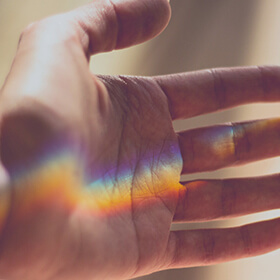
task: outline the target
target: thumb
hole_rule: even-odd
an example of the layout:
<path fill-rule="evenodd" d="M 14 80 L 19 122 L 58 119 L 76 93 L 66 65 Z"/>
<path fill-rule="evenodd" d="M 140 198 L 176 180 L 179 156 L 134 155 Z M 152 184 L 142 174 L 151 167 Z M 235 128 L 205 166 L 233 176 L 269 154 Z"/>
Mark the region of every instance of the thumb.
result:
<path fill-rule="evenodd" d="M 17 54 L 5 86 L 1 92 L 0 112 L 2 116 L 0 149 L 2 160 L 9 171 L 16 165 L 25 167 L 23 163 L 27 161 L 33 162 L 39 151 L 46 141 L 52 142 L 64 134 L 59 122 L 60 117 L 68 123 L 81 122 L 83 114 L 82 108 L 71 104 L 84 104 L 78 90 L 71 90 L 71 79 L 77 74 L 75 69 L 68 69 L 65 61 L 74 61 L 77 65 L 78 73 L 84 73 L 85 60 L 80 59 L 81 51 L 80 42 L 87 56 L 97 53 L 126 47 L 143 42 L 155 36 L 163 30 L 170 18 L 170 6 L 168 0 L 95 0 L 90 3 L 73 11 L 48 18 L 29 26 L 22 35 Z M 45 108 L 49 108 L 53 112 L 59 112 L 55 122 L 51 120 L 52 113 L 44 114 Z M 35 106 L 31 100 L 35 99 L 38 110 L 26 112 Z M 60 84 L 64 85 L 64 91 L 61 90 Z M 20 113 L 25 107 L 30 109 Z"/>
<path fill-rule="evenodd" d="M 156 36 L 165 28 L 169 21 L 171 12 L 169 2 L 169 0 L 96 0 L 87 5 L 69 13 L 69 17 L 76 22 L 83 44 L 85 52 L 91 55 L 96 53 L 120 49 L 144 42 Z"/>

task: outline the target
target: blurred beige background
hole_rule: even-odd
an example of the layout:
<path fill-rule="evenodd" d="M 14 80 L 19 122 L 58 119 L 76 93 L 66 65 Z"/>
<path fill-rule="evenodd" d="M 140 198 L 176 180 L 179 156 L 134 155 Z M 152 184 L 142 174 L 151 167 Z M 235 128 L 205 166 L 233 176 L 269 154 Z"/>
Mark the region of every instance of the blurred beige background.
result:
<path fill-rule="evenodd" d="M 93 58 L 91 62 L 92 72 L 105 74 L 120 74 L 153 75 L 187 71 L 213 67 L 264 64 L 280 64 L 280 0 L 171 0 L 173 11 L 173 16 L 169 26 L 163 34 L 148 43 L 122 51 L 99 55 Z M 68 10 L 88 2 L 87 0 L 0 0 L 0 86 L 7 74 L 15 52 L 19 35 L 22 29 L 29 23 L 51 14 Z M 279 280 L 279 270 L 280 252 L 276 251 L 267 255 L 210 267 L 185 269 L 160 272 L 140 279 L 160 279 L 223 280 L 243 279 L 261 280 L 265 279 Z M 191 119 L 187 121 L 179 121 L 174 124 L 176 130 L 217 123 L 279 116 L 280 110 L 279 104 L 256 105 L 244 106 L 224 112 Z M 280 166 L 280 160 L 277 158 L 252 164 L 239 168 L 230 168 L 211 173 L 198 174 L 184 177 L 184 179 L 251 176 L 279 172 Z M 280 211 L 272 211 L 230 221 L 201 224 L 178 225 L 174 228 L 185 228 L 223 226 L 232 226 L 280 215 Z"/>

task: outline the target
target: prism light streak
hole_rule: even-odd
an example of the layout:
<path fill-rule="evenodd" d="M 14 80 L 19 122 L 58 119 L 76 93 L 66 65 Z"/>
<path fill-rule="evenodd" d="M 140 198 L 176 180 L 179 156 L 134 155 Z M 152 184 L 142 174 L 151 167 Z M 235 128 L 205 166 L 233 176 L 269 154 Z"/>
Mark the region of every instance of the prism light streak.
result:
<path fill-rule="evenodd" d="M 122 211 L 130 210 L 132 197 L 140 200 L 152 198 L 159 196 L 166 198 L 176 196 L 179 190 L 182 186 L 179 183 L 181 163 L 179 154 L 174 154 L 174 150 L 170 150 L 173 154 L 168 156 L 161 155 L 160 162 L 158 161 L 154 175 L 151 166 L 153 163 L 151 159 L 141 160 L 141 167 L 135 176 L 129 168 L 119 170 L 117 181 L 113 179 L 112 172 L 110 172 L 102 178 L 88 184 L 83 173 L 83 165 L 81 160 L 69 151 L 65 151 L 58 153 L 52 153 L 52 155 L 40 160 L 40 163 L 35 167 L 19 174 L 12 181 L 12 185 L 17 206 L 16 215 L 18 219 L 23 219 L 27 216 L 42 208 L 55 207 L 63 207 L 63 209 L 70 213 L 78 207 L 82 207 L 94 214 L 103 215 L 113 215 Z"/>
<path fill-rule="evenodd" d="M 5 225 L 6 220 L 9 210 L 11 202 L 10 199 L 10 193 L 8 187 L 9 186 L 4 186 L 3 190 L 0 191 L 0 231 L 1 233 Z"/>

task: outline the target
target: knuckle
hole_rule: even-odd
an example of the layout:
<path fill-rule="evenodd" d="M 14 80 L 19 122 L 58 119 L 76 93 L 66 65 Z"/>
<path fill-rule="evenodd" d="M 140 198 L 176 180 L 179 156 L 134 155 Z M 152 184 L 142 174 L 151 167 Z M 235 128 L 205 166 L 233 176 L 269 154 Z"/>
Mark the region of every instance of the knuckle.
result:
<path fill-rule="evenodd" d="M 203 235 L 202 239 L 203 245 L 204 259 L 204 263 L 206 264 L 210 263 L 209 264 L 214 260 L 215 256 L 216 238 L 215 240 L 214 232 L 211 230 L 205 230 L 204 232 L 203 230 Z"/>
<path fill-rule="evenodd" d="M 221 180 L 221 216 L 225 217 L 228 216 L 229 216 L 235 212 L 236 200 L 237 192 L 235 184 L 230 180 Z"/>
<path fill-rule="evenodd" d="M 246 126 L 246 124 L 238 123 L 236 124 L 232 124 L 231 129 L 232 127 L 232 134 L 234 146 L 234 150 L 236 162 L 244 160 L 250 153 L 251 147 L 251 143 L 247 133 L 248 132 Z"/>
<path fill-rule="evenodd" d="M 78 38 L 78 30 L 77 26 L 74 21 L 71 21 L 67 15 L 62 14 L 60 15 L 56 15 L 37 21 L 31 23 L 24 28 L 20 35 L 19 44 L 26 39 L 27 40 L 43 40 L 43 42 L 48 44 L 67 41 L 74 40 L 76 41 Z"/>
<path fill-rule="evenodd" d="M 213 82 L 213 89 L 215 96 L 214 95 L 216 102 L 216 109 L 219 109 L 225 107 L 226 99 L 226 90 L 224 78 L 221 71 L 219 69 L 215 69 L 213 68 L 208 70 L 212 78 Z"/>
<path fill-rule="evenodd" d="M 248 226 L 243 226 L 238 230 L 240 230 L 241 240 L 242 240 L 244 253 L 248 256 L 250 256 L 252 251 L 252 239 Z"/>
<path fill-rule="evenodd" d="M 37 23 L 38 22 L 33 22 L 29 24 L 21 31 L 18 43 L 18 46 L 22 41 L 22 39 L 29 35 L 32 31 L 36 25 Z"/>

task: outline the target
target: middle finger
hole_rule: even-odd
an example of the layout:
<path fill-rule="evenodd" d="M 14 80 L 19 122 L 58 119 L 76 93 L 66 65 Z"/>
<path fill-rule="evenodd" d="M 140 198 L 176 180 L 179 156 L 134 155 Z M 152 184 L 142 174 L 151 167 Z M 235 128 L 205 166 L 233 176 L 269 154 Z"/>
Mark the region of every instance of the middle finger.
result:
<path fill-rule="evenodd" d="M 280 118 L 275 119 L 261 120 L 241 123 L 237 123 L 194 129 L 178 133 L 178 138 L 183 160 L 182 174 L 216 170 L 222 168 L 234 165 L 241 164 L 272 157 L 280 156 Z"/>

